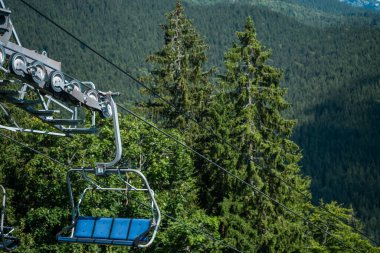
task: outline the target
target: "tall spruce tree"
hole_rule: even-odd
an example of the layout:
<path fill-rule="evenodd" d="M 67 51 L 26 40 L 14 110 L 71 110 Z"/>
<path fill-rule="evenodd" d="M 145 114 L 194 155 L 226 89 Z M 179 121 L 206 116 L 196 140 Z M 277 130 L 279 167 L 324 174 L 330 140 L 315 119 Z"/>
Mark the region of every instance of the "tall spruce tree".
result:
<path fill-rule="evenodd" d="M 161 122 L 164 127 L 171 128 L 177 128 L 183 131 L 187 130 L 194 133 L 198 125 L 188 118 L 194 118 L 200 122 L 212 89 L 209 78 L 211 71 L 204 68 L 207 60 L 206 53 L 207 46 L 202 39 L 193 26 L 191 21 L 185 15 L 183 6 L 178 0 L 175 9 L 167 14 L 167 24 L 162 26 L 165 34 L 165 43 L 162 49 L 148 57 L 148 61 L 153 64 L 153 69 L 151 75 L 148 79 L 152 83 L 151 88 L 153 92 L 163 97 L 166 101 L 156 97 L 152 99 L 145 105 L 150 113 Z"/>
<path fill-rule="evenodd" d="M 248 18 L 244 31 L 237 33 L 239 41 L 225 55 L 226 74 L 220 79 L 221 93 L 218 97 L 221 101 L 214 103 L 218 108 L 212 112 L 224 114 L 223 124 L 227 138 L 234 150 L 216 145 L 215 149 L 219 149 L 229 164 L 227 168 L 233 173 L 250 184 L 256 186 L 259 191 L 284 204 L 302 215 L 307 211 L 310 204 L 310 199 L 301 198 L 299 192 L 309 197 L 309 180 L 301 177 L 298 163 L 301 157 L 299 148 L 290 138 L 295 122 L 284 118 L 281 114 L 289 105 L 284 99 L 286 90 L 280 87 L 281 71 L 265 63 L 270 56 L 270 51 L 265 50 L 257 39 L 252 19 Z M 302 250 L 306 242 L 305 227 L 302 220 L 249 186 L 232 177 L 220 176 L 218 180 L 204 184 L 209 184 L 211 189 L 224 189 L 217 191 L 221 200 L 219 211 L 223 220 L 222 235 L 227 238 L 241 250 L 249 252 L 287 252 Z M 209 177 L 217 179 L 216 173 L 209 170 Z M 297 189 L 297 191 L 291 191 L 291 187 Z M 219 107 L 222 102 L 224 107 Z"/>

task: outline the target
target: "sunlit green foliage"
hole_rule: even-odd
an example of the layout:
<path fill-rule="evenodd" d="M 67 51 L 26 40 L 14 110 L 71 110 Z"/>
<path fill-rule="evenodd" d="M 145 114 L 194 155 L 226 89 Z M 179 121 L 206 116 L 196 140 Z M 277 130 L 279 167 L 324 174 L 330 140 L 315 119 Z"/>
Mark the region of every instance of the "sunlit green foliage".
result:
<path fill-rule="evenodd" d="M 378 71 L 380 37 L 379 16 L 372 13 L 354 12 L 350 8 L 342 10 L 337 2 L 325 1 L 322 7 L 314 1 L 288 0 L 272 6 L 277 1 L 258 1 L 258 6 L 241 2 L 206 5 L 185 4 L 186 10 L 181 9 L 181 20 L 192 38 L 186 60 L 195 58 L 197 64 L 186 64 L 197 71 L 182 73 L 183 68 L 177 71 L 179 78 L 172 77 L 176 51 L 163 61 L 159 56 L 175 45 L 173 23 L 166 23 L 164 37 L 157 24 L 166 22 L 162 13 L 174 9 L 166 18 L 175 19 L 175 2 L 170 0 L 156 1 L 49 1 L 31 0 L 33 4 L 118 64 L 135 74 L 141 66 L 148 67 L 141 72 L 157 77 L 164 72 L 164 84 L 208 85 L 208 71 L 204 64 L 220 66 L 221 80 L 212 94 L 206 86 L 205 92 L 196 94 L 188 88 L 169 93 L 164 87 L 156 90 L 213 129 L 213 135 L 205 128 L 195 130 L 185 119 L 169 110 L 158 118 L 159 124 L 180 129 L 168 131 L 181 140 L 192 144 L 210 158 L 309 219 L 313 224 L 293 216 L 266 198 L 200 159 L 196 158 L 176 144 L 129 117 L 121 119 L 124 154 L 122 164 L 141 169 L 148 177 L 162 210 L 179 221 L 165 217 L 158 238 L 150 252 L 234 252 L 222 243 L 214 242 L 196 229 L 202 229 L 217 239 L 244 251 L 289 252 L 355 252 L 351 248 L 372 252 L 379 252 L 340 220 L 363 230 L 352 211 L 334 203 L 321 205 L 340 218 L 334 218 L 310 203 L 309 181 L 300 176 L 300 151 L 294 140 L 303 150 L 303 172 L 313 177 L 311 188 L 316 199 L 324 197 L 327 203 L 333 198 L 344 204 L 352 203 L 354 209 L 367 225 L 364 229 L 378 237 L 379 211 L 373 200 L 377 199 L 379 154 L 378 107 L 379 82 Z M 122 252 L 121 248 L 56 244 L 55 235 L 64 225 L 70 224 L 70 211 L 65 179 L 67 169 L 2 137 L 0 171 L 0 181 L 6 186 L 10 196 L 7 222 L 15 226 L 23 242 L 18 252 Z M 94 81 L 100 89 L 121 91 L 124 96 L 120 103 L 129 104 L 149 97 L 138 93 L 134 83 L 108 65 L 100 62 L 85 46 L 73 41 L 15 1 L 10 0 L 15 24 L 24 46 L 48 50 L 50 57 L 63 61 L 64 71 L 81 79 Z M 53 137 L 21 134 L 11 134 L 16 138 L 70 166 L 93 166 L 95 162 L 110 159 L 113 151 L 112 130 L 109 123 L 102 122 L 103 126 L 99 135 L 65 139 Z M 113 215 L 123 210 L 124 199 L 94 195 L 84 206 L 84 211 L 94 214 Z M 273 49 L 273 56 L 256 41 L 253 47 L 259 53 L 252 63 L 248 63 L 249 41 L 256 28 L 259 40 Z M 226 55 L 226 65 L 222 63 L 224 51 L 232 45 L 235 30 L 242 30 L 244 19 L 251 14 L 256 27 L 248 25 L 245 31 L 238 33 L 239 41 Z M 306 200 L 272 175 L 281 177 L 306 195 Z M 299 120 L 292 142 L 290 138 L 294 122 L 285 120 L 283 113 Z M 156 69 L 150 70 L 144 59 L 153 53 Z M 259 106 L 246 107 L 249 90 Z M 32 127 L 44 127 L 36 118 L 25 120 Z M 205 44 L 202 38 L 210 44 L 209 57 L 211 61 L 206 62 Z M 290 88 L 286 99 L 294 105 L 288 108 L 283 87 Z M 311 6 L 317 10 L 308 17 L 306 10 Z M 284 70 L 283 78 L 273 65 Z M 322 24 L 317 22 L 320 13 L 324 15 Z M 224 137 L 232 146 L 220 142 Z M 17 115 L 21 119 L 30 117 L 23 114 Z M 166 117 L 169 124 L 159 122 Z M 268 90 L 257 88 L 267 85 Z M 166 67 L 170 71 L 159 72 Z M 336 238 L 327 235 L 331 231 Z M 289 6 L 297 8 L 295 13 Z M 193 19 L 192 24 L 185 15 Z M 198 35 L 194 27 L 203 34 Z"/>
<path fill-rule="evenodd" d="M 68 166 L 62 166 L 44 156 L 32 152 L 28 149 L 14 143 L 9 139 L 2 137 L 1 153 L 2 157 L 0 170 L 2 177 L 2 181 L 7 188 L 10 196 L 8 203 L 9 207 L 7 221 L 17 228 L 16 233 L 20 238 L 22 243 L 17 252 L 29 253 L 36 252 L 125 252 L 124 248 L 116 247 L 112 248 L 91 246 L 58 244 L 54 236 L 65 226 L 70 224 L 71 215 L 68 193 L 66 187 L 66 173 L 70 167 L 93 166 L 95 161 L 107 161 L 112 157 L 113 143 L 111 123 L 105 123 L 98 136 L 82 136 L 70 138 L 59 138 L 40 135 L 20 134 L 12 134 L 11 137 L 21 141 Z M 207 228 L 208 233 L 215 233 L 219 222 L 217 218 L 208 217 L 202 210 L 197 207 L 197 190 L 193 173 L 194 169 L 188 151 L 178 147 L 174 142 L 155 132 L 147 126 L 129 117 L 122 117 L 121 122 L 123 145 L 125 150 L 121 165 L 141 170 L 147 177 L 152 188 L 155 192 L 159 206 L 164 214 L 163 221 L 157 241 L 151 249 L 155 252 L 168 252 L 175 248 L 179 252 L 183 249 L 191 248 L 193 252 L 204 252 L 203 247 L 214 247 L 211 240 L 205 235 L 198 232 L 203 226 Z M 125 205 L 125 199 L 121 196 L 88 193 L 84 199 L 81 210 L 84 214 L 90 215 L 116 216 L 133 212 L 134 216 L 149 217 L 149 207 L 136 205 L 131 198 L 129 201 L 134 210 Z M 72 186 L 83 189 L 90 184 L 84 180 L 76 180 Z M 118 180 L 112 178 L 99 181 L 108 186 L 117 185 Z M 42 124 L 32 119 L 28 124 L 38 129 Z M 183 241 L 180 245 L 177 240 L 173 240 L 173 233 Z M 75 189 L 76 200 L 81 192 Z M 171 132 L 176 138 L 181 138 L 177 133 Z"/>

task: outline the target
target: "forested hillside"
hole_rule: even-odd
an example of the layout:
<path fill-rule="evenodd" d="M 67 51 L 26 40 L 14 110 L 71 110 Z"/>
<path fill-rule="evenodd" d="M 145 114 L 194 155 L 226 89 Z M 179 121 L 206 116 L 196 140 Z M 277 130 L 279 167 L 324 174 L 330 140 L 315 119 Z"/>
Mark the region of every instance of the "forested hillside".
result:
<path fill-rule="evenodd" d="M 344 2 L 350 4 L 354 6 L 363 8 L 372 9 L 378 11 L 380 11 L 380 4 L 378 0 L 341 0 L 339 1 Z"/>
<path fill-rule="evenodd" d="M 311 177 L 313 198 L 316 204 L 322 197 L 326 203 L 335 200 L 347 207 L 352 206 L 366 226 L 365 231 L 380 241 L 380 213 L 377 194 L 380 189 L 380 155 L 379 116 L 380 76 L 378 67 L 380 60 L 380 14 L 352 7 L 331 0 L 311 1 L 293 0 L 281 1 L 188 1 L 184 3 L 186 13 L 209 46 L 207 67 L 217 66 L 220 70 L 211 77 L 215 77 L 225 70 L 223 54 L 236 41 L 235 32 L 242 29 L 247 16 L 252 16 L 259 40 L 268 48 L 272 49 L 273 56 L 268 60 L 270 64 L 282 69 L 284 73 L 280 85 L 288 89 L 287 99 L 293 106 L 282 114 L 298 121 L 292 138 L 302 149 L 303 157 L 301 161 L 303 173 Z M 165 23 L 165 13 L 174 8 L 176 1 L 170 0 L 153 1 L 149 0 L 129 1 L 122 0 L 54 1 L 29 0 L 29 2 L 77 36 L 120 66 L 136 76 L 145 76 L 152 67 L 145 59 L 164 45 L 164 36 L 159 24 Z M 50 57 L 62 61 L 64 71 L 82 80 L 90 80 L 96 83 L 100 89 L 121 91 L 123 95 L 119 102 L 128 105 L 143 101 L 148 101 L 149 97 L 140 93 L 139 86 L 96 56 L 83 45 L 73 40 L 33 12 L 17 0 L 9 0 L 5 3 L 13 10 L 12 19 L 23 45 L 40 51 L 47 50 Z"/>

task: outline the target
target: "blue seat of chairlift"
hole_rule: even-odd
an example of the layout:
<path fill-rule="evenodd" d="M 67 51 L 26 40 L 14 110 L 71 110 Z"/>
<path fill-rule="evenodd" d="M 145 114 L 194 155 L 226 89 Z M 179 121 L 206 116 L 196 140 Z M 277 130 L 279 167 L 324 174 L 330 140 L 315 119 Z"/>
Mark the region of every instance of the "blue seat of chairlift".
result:
<path fill-rule="evenodd" d="M 115 218 L 114 221 L 113 228 L 110 237 L 110 239 L 117 240 L 123 240 L 127 239 L 127 235 L 129 228 L 131 219 L 127 218 Z"/>
<path fill-rule="evenodd" d="M 98 244 L 132 246 L 137 238 L 141 242 L 147 242 L 147 237 L 146 235 L 150 228 L 151 221 L 148 219 L 113 218 L 101 217 L 86 217 L 80 216 L 75 224 L 74 228 L 75 232 L 73 237 L 58 236 L 58 241 L 63 242 Z"/>
<path fill-rule="evenodd" d="M 110 234 L 113 221 L 113 218 L 97 218 L 92 238 L 103 239 L 108 239 Z"/>
<path fill-rule="evenodd" d="M 150 224 L 150 220 L 142 219 L 132 219 L 132 221 L 130 227 L 131 228 L 127 239 L 132 241 L 136 239 L 138 236 L 142 234 L 149 229 Z M 146 241 L 146 237 L 144 238 L 141 239 L 145 241 Z"/>
<path fill-rule="evenodd" d="M 81 218 L 77 220 L 77 222 L 74 236 L 80 238 L 89 238 L 92 236 L 96 218 L 94 217 L 79 217 Z"/>

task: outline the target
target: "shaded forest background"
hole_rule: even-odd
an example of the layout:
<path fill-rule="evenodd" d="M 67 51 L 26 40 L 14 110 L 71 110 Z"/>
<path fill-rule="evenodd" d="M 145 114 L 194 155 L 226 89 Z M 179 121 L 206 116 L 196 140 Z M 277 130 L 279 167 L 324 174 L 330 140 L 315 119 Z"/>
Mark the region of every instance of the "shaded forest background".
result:
<path fill-rule="evenodd" d="M 380 90 L 380 14 L 351 7 L 335 1 L 328 0 L 312 1 L 300 0 L 270 1 L 258 0 L 254 1 L 186 1 L 186 12 L 209 45 L 209 65 L 223 68 L 223 52 L 233 43 L 235 31 L 242 29 L 242 25 L 249 14 L 253 17 L 259 38 L 273 53 L 271 64 L 284 70 L 282 85 L 288 88 L 288 99 L 293 105 L 285 116 L 299 120 L 293 138 L 303 151 L 302 167 L 304 174 L 311 176 L 313 197 L 316 202 L 321 198 L 327 201 L 336 200 L 346 206 L 352 206 L 366 226 L 367 232 L 379 240 L 380 210 L 378 198 L 380 175 L 380 138 L 379 134 L 380 114 L 379 94 Z M 104 1 L 100 0 L 76 1 L 33 0 L 29 2 L 87 43 L 122 67 L 137 76 L 147 72 L 150 67 L 144 59 L 163 45 L 163 41 L 160 26 L 165 20 L 164 14 L 173 8 L 175 1 L 171 0 L 152 1 L 148 0 L 131 1 L 119 0 Z M 132 81 L 102 61 L 82 45 L 74 41 L 16 0 L 9 1 L 5 3 L 13 10 L 12 19 L 23 45 L 29 48 L 48 51 L 50 57 L 62 61 L 65 72 L 82 80 L 92 80 L 100 89 L 118 91 L 124 93 L 119 102 L 129 105 L 148 98 L 137 92 L 140 88 Z"/>

